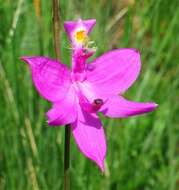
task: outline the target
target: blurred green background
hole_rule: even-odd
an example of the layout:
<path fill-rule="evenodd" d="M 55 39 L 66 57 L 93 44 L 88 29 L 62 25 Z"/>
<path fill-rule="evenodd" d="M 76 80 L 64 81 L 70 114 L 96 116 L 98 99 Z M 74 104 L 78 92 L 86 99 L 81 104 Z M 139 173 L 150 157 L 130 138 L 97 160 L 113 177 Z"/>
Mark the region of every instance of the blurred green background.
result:
<path fill-rule="evenodd" d="M 105 176 L 101 174 L 98 168 L 81 154 L 73 140 L 71 142 L 71 189 L 94 190 L 179 190 L 179 61 L 179 0 L 173 0 L 70 0 L 60 0 L 61 32 L 61 58 L 64 63 L 70 64 L 70 56 L 69 43 L 63 28 L 63 20 L 76 19 L 80 17 L 84 19 L 91 18 L 97 18 L 97 24 L 90 37 L 96 42 L 98 49 L 96 56 L 110 49 L 128 47 L 140 49 L 142 57 L 142 71 L 140 76 L 133 86 L 125 95 L 127 98 L 138 101 L 155 101 L 160 105 L 155 112 L 142 116 L 125 119 L 102 119 L 106 132 L 108 147 L 106 163 L 107 168 Z M 52 1 L 41 1 L 41 12 L 38 13 L 38 0 L 0 0 L 0 190 L 58 190 L 63 189 L 63 159 L 64 127 L 48 128 L 44 113 L 50 108 L 50 104 L 39 96 L 33 86 L 30 73 L 27 65 L 20 61 L 19 57 L 23 55 L 44 55 L 54 57 L 52 31 Z"/>

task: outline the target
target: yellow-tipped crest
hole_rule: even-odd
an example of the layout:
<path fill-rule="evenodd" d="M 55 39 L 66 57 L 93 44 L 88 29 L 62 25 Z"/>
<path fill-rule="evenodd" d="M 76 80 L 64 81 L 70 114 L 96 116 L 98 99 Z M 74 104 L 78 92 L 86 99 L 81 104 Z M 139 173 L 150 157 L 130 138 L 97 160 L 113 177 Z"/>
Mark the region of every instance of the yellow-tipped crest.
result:
<path fill-rule="evenodd" d="M 84 42 L 87 37 L 86 31 L 84 30 L 78 30 L 80 31 L 76 31 L 74 36 L 77 42 L 82 43 Z"/>

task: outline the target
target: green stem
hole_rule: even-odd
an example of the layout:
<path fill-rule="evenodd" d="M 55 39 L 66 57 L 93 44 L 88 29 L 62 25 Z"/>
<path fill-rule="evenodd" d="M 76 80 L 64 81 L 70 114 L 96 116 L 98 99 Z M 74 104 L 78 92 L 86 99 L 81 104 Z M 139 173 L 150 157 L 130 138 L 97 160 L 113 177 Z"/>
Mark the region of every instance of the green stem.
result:
<path fill-rule="evenodd" d="M 70 125 L 66 125 L 65 128 L 65 135 L 64 152 L 64 190 L 70 190 L 70 137 L 71 129 Z M 53 12 L 53 23 L 54 41 L 54 48 L 56 56 L 56 57 L 59 61 L 60 57 L 60 40 L 59 38 L 60 34 L 59 17 L 59 4 L 58 0 L 52 0 L 53 4 L 52 8 Z"/>
<path fill-rule="evenodd" d="M 54 41 L 54 46 L 56 57 L 59 61 L 60 57 L 60 29 L 59 20 L 60 22 L 59 13 L 59 4 L 58 0 L 53 0 L 53 25 Z"/>
<path fill-rule="evenodd" d="M 70 139 L 71 127 L 70 125 L 66 125 L 65 128 L 65 137 L 64 152 L 64 190 L 70 190 Z"/>
<path fill-rule="evenodd" d="M 41 4 L 41 0 L 33 0 L 34 4 L 34 7 L 37 20 L 38 26 L 38 35 L 39 45 L 40 55 L 43 55 L 44 53 L 44 51 L 43 46 L 44 48 L 43 41 L 43 30 L 42 15 Z"/>

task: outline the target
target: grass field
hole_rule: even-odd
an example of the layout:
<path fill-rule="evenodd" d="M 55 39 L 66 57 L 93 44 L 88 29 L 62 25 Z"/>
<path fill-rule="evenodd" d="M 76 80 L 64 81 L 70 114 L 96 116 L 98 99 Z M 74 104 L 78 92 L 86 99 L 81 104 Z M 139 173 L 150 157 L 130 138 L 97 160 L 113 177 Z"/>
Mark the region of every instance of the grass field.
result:
<path fill-rule="evenodd" d="M 63 20 L 77 19 L 80 15 L 83 19 L 90 18 L 97 18 L 97 24 L 91 36 L 98 46 L 97 56 L 110 49 L 128 47 L 140 49 L 142 57 L 142 72 L 135 84 L 125 95 L 128 99 L 139 101 L 156 101 L 159 105 L 157 110 L 147 115 L 125 119 L 102 119 L 106 132 L 108 144 L 108 148 L 106 164 L 107 168 L 106 174 L 103 176 L 95 165 L 81 154 L 72 138 L 71 145 L 71 190 L 86 190 L 179 190 L 179 0 L 173 0 L 70 0 L 60 0 L 61 30 L 61 56 L 64 63 L 70 64 L 70 56 L 69 43 L 63 28 Z M 0 190 L 63 190 L 63 159 L 64 127 L 48 128 L 44 113 L 50 108 L 50 104 L 39 96 L 33 86 L 28 66 L 20 61 L 19 57 L 23 55 L 44 55 L 54 57 L 52 31 L 52 20 L 51 1 L 42 1 L 42 12 L 40 16 L 36 15 L 33 1 L 27 0 L 0 0 Z"/>

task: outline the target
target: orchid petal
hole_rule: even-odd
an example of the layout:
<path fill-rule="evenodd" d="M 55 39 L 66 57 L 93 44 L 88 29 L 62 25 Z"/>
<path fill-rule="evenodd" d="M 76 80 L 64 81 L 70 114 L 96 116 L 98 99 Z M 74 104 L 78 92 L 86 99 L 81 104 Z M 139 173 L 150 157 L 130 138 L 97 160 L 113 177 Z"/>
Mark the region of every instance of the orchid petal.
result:
<path fill-rule="evenodd" d="M 64 98 L 64 97 L 67 92 L 70 85 L 70 72 L 67 67 L 59 62 L 59 61 L 51 59 L 47 57 L 37 57 L 39 56 L 33 57 L 27 57 L 25 56 L 21 58 L 21 59 L 29 64 L 32 72 L 32 78 L 35 85 L 39 93 L 46 99 L 53 102 L 58 101 Z"/>
<path fill-rule="evenodd" d="M 94 19 L 83 20 L 79 19 L 78 21 L 68 21 L 64 22 L 64 28 L 67 34 L 72 41 L 72 35 L 75 30 L 79 28 L 83 28 L 85 29 L 87 34 L 89 34 L 96 23 L 96 20 Z"/>
<path fill-rule="evenodd" d="M 63 100 L 58 102 L 54 103 L 52 109 L 49 110 L 46 114 L 48 118 L 48 124 L 52 126 L 56 126 L 69 124 L 74 122 L 76 119 L 77 118 L 76 95 L 75 91 L 73 87 L 70 87 L 70 88 L 67 94 Z"/>
<path fill-rule="evenodd" d="M 97 115 L 86 112 L 79 107 L 78 112 L 78 119 L 72 125 L 72 129 L 73 135 L 78 146 L 81 152 L 87 157 L 95 162 L 99 166 L 102 171 L 104 171 L 104 161 L 106 153 L 106 144 L 104 131 L 101 123 Z"/>
<path fill-rule="evenodd" d="M 104 95 L 105 94 L 109 96 L 112 94 L 116 94 L 125 92 L 133 83 L 136 79 L 139 74 L 141 65 L 139 52 L 135 50 L 131 49 L 118 49 L 116 50 L 110 51 L 104 54 L 100 57 L 95 60 L 88 66 L 87 79 L 95 89 L 96 93 L 100 93 Z"/>
<path fill-rule="evenodd" d="M 108 116 L 114 118 L 118 117 L 119 118 L 133 116 L 137 115 L 142 114 L 153 111 L 157 106 L 158 105 L 152 102 L 144 103 L 139 102 L 135 102 L 127 100 L 124 98 L 120 96 L 113 96 L 112 98 L 111 96 L 101 108 L 100 111 L 106 116 Z"/>

